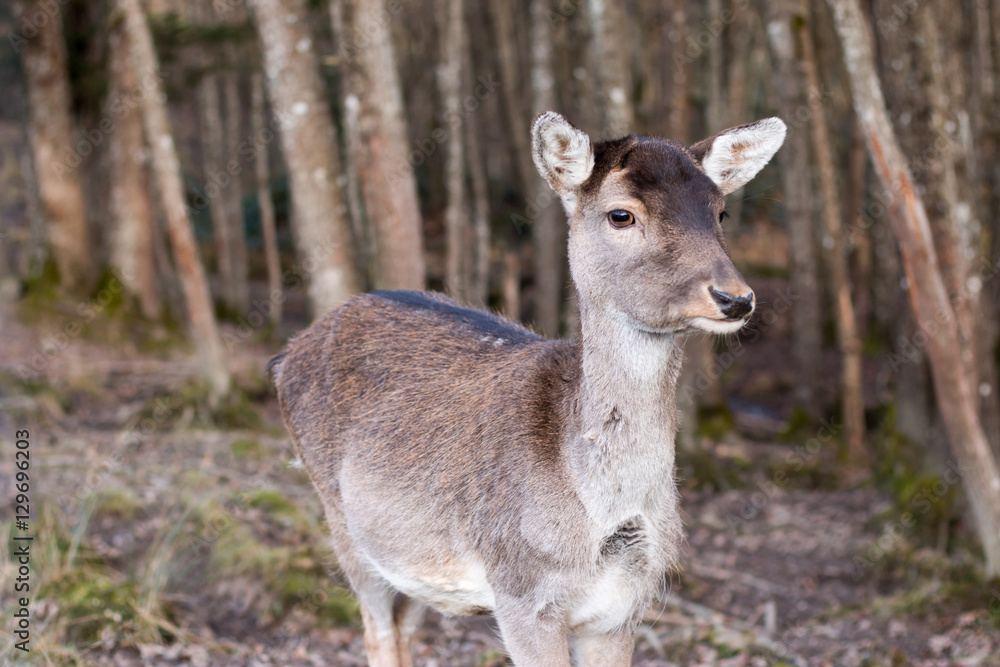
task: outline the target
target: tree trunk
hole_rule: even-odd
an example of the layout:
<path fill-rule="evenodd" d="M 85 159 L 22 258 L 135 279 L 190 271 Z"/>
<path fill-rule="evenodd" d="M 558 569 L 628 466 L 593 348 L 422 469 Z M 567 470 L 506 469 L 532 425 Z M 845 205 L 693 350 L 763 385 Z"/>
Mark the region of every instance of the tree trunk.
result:
<path fill-rule="evenodd" d="M 344 24 L 344 1 L 334 0 L 330 4 L 330 14 L 333 34 L 342 67 L 341 80 L 342 119 L 345 151 L 344 175 L 346 192 L 345 197 L 355 244 L 359 272 L 368 284 L 374 284 L 374 278 L 372 274 L 372 260 L 376 253 L 372 236 L 366 231 L 357 161 L 362 151 L 362 144 L 360 124 L 360 101 L 358 95 L 350 91 L 346 58 L 352 43 L 346 42 L 357 37 L 348 34 Z M 399 169 L 406 169 L 400 164 Z"/>
<path fill-rule="evenodd" d="M 514 18 L 512 4 L 509 0 L 490 0 L 491 15 L 494 23 L 503 88 L 502 93 L 508 126 L 508 132 L 520 182 L 526 196 L 534 190 L 535 171 L 531 156 L 526 123 L 532 119 L 525 117 L 520 102 L 523 97 L 523 88 L 520 83 L 516 44 L 514 30 Z M 535 108 L 535 113 L 547 110 Z M 549 16 L 545 16 L 546 23 Z M 543 11 L 547 9 L 545 4 Z"/>
<path fill-rule="evenodd" d="M 362 284 L 358 271 L 351 259 L 353 243 L 348 216 L 338 181 L 340 165 L 335 132 L 318 67 L 318 63 L 307 21 L 306 0 L 253 0 L 250 4 L 259 32 L 266 68 L 268 93 L 273 111 L 281 120 L 280 132 L 283 150 L 288 169 L 293 207 L 292 219 L 301 270 L 307 279 L 309 299 L 314 315 L 318 316 L 339 305 L 360 291 Z"/>
<path fill-rule="evenodd" d="M 469 117 L 464 123 L 464 139 L 466 146 L 466 165 L 469 172 L 472 200 L 472 226 L 473 242 L 469 244 L 473 250 L 470 274 L 470 285 L 468 296 L 472 303 L 486 307 L 489 293 L 490 248 L 489 193 L 481 141 L 481 132 L 474 118 Z M 473 58 L 467 31 L 463 31 L 463 55 L 466 66 L 462 68 L 462 76 L 463 88 L 467 91 L 472 91 L 475 84 L 472 77 Z"/>
<path fill-rule="evenodd" d="M 125 27 L 120 21 L 111 26 L 108 56 L 110 87 L 104 115 L 115 120 L 116 129 L 108 135 L 108 150 L 110 174 L 110 211 L 112 222 L 110 237 L 110 264 L 122 275 L 125 290 L 137 300 L 143 316 L 152 320 L 160 318 L 162 306 L 156 280 L 153 234 L 156 222 L 150 198 L 146 147 L 144 142 L 141 110 L 127 102 L 142 91 L 130 57 L 131 49 Z"/>
<path fill-rule="evenodd" d="M 851 132 L 848 153 L 848 181 L 845 198 L 847 204 L 846 219 L 850 242 L 854 252 L 853 282 L 857 287 L 854 294 L 856 319 L 860 339 L 864 339 L 867 334 L 871 316 L 872 268 L 872 236 L 862 212 L 867 184 L 867 157 L 865 153 L 864 141 L 857 118 L 852 113 Z"/>
<path fill-rule="evenodd" d="M 563 269 L 566 262 L 566 222 L 556 198 L 549 196 L 548 184 L 535 172 L 527 192 L 532 222 L 532 237 L 534 245 L 534 324 L 546 335 L 556 337 L 560 332 L 560 323 L 564 300 L 565 275 Z M 531 37 L 531 74 L 532 108 L 534 114 L 557 107 L 553 71 L 552 37 L 546 0 L 531 0 L 530 7 Z"/>
<path fill-rule="evenodd" d="M 442 58 L 438 73 L 438 81 L 449 133 L 445 149 L 445 184 L 447 195 L 445 218 L 446 242 L 446 267 L 445 286 L 447 291 L 460 300 L 467 297 L 469 285 L 468 275 L 467 226 L 468 216 L 465 189 L 463 126 L 464 122 L 460 97 L 464 51 L 462 45 L 465 35 L 464 12 L 464 0 L 437 0 L 437 7 L 441 38 L 443 43 Z"/>
<path fill-rule="evenodd" d="M 376 255 L 374 283 L 382 289 L 423 289 L 425 281 L 422 221 L 413 170 L 409 167 L 407 149 L 409 142 L 405 112 L 389 26 L 379 26 L 376 22 L 387 13 L 384 0 L 341 0 L 340 7 L 330 6 L 336 31 L 336 12 L 341 11 L 343 25 L 338 38 L 348 93 L 358 99 L 358 138 L 351 155 L 358 172 L 358 178 L 370 229 L 374 236 Z M 354 35 L 366 36 L 365 48 L 354 48 Z"/>
<path fill-rule="evenodd" d="M 208 203 L 214 238 L 217 275 L 217 299 L 229 308 L 235 308 L 234 282 L 231 250 L 231 223 L 228 209 L 229 200 L 224 189 L 231 185 L 224 171 L 225 156 L 224 151 L 221 107 L 218 76 L 213 73 L 206 73 L 198 84 L 197 93 L 197 102 L 199 109 L 200 131 L 203 171 L 203 194 Z"/>
<path fill-rule="evenodd" d="M 961 341 L 957 322 L 938 263 L 926 210 L 916 192 L 912 177 L 891 125 L 875 69 L 871 43 L 858 0 L 828 0 L 834 12 L 836 26 L 843 48 L 845 64 L 850 77 L 854 106 L 862 124 L 870 156 L 881 181 L 890 196 L 889 217 L 900 246 L 909 287 L 911 305 L 919 325 L 926 333 L 926 349 L 931 364 L 937 399 L 963 479 L 986 558 L 987 576 L 1000 576 L 1000 471 L 983 432 L 978 413 L 978 398 L 961 357 Z"/>
<path fill-rule="evenodd" d="M 672 0 L 672 12 L 670 26 L 666 31 L 665 40 L 670 41 L 674 44 L 672 56 L 671 103 L 669 118 L 670 138 L 676 141 L 683 142 L 687 141 L 689 134 L 690 84 L 690 73 L 685 54 L 687 31 L 686 0 Z"/>
<path fill-rule="evenodd" d="M 632 106 L 632 80 L 630 68 L 630 43 L 625 24 L 626 19 L 619 2 L 600 0 L 588 0 L 589 17 L 591 22 L 594 56 L 604 112 L 604 128 L 599 137 L 604 138 L 620 137 L 634 131 L 634 114 Z"/>
<path fill-rule="evenodd" d="M 65 42 L 63 37 L 61 7 L 58 3 L 49 3 L 38 0 L 28 0 L 15 4 L 15 19 L 31 23 L 30 18 L 37 13 L 48 18 L 37 23 L 37 35 L 22 42 L 21 56 L 29 102 L 29 129 L 41 211 L 46 224 L 49 248 L 59 273 L 60 284 L 72 292 L 82 294 L 87 291 L 92 277 L 85 205 L 78 167 L 86 153 L 81 153 L 74 136 Z"/>
<path fill-rule="evenodd" d="M 515 320 L 520 320 L 520 280 L 521 276 L 520 267 L 520 259 L 515 249 L 508 248 L 504 254 L 503 275 L 503 312 L 506 317 Z"/>
<path fill-rule="evenodd" d="M 833 153 L 823 105 L 817 100 L 821 88 L 810 27 L 808 1 L 801 3 L 801 14 L 795 18 L 807 86 L 814 102 L 811 106 L 810 127 L 820 189 L 821 212 L 824 228 L 823 247 L 829 250 L 828 259 L 836 306 L 836 318 L 837 336 L 842 358 L 841 383 L 844 433 L 849 455 L 854 462 L 862 462 L 866 457 L 864 446 L 864 409 L 862 379 L 862 350 L 856 326 L 844 236 L 842 229 L 844 222 L 840 207 L 840 194 L 837 187 Z"/>
<path fill-rule="evenodd" d="M 282 319 L 282 293 L 280 259 L 277 242 L 275 213 L 270 191 L 269 161 L 268 140 L 259 140 L 266 129 L 265 112 L 264 86 L 261 74 L 254 72 L 251 83 L 251 104 L 252 116 L 251 120 L 253 136 L 258 139 L 255 160 L 255 179 L 257 199 L 260 213 L 263 247 L 267 269 L 268 287 L 267 301 L 270 305 L 269 317 L 275 334 L 280 327 Z"/>
<path fill-rule="evenodd" d="M 240 97 L 238 74 L 230 72 L 221 75 L 221 83 L 225 113 L 224 134 L 226 147 L 222 166 L 226 169 L 231 181 L 224 191 L 227 198 L 226 209 L 229 226 L 229 251 L 232 286 L 232 304 L 239 313 L 246 313 L 249 308 L 248 263 L 244 219 L 242 207 L 242 170 L 231 170 L 237 173 L 230 173 L 229 167 L 230 161 L 240 161 L 239 146 L 243 135 L 241 122 L 243 106 Z M 230 63 L 236 63 L 237 57 L 234 49 L 228 49 Z"/>
<path fill-rule="evenodd" d="M 794 10 L 797 0 L 768 0 L 766 27 L 781 113 L 790 124 L 786 140 L 779 154 L 791 255 L 791 282 L 795 289 L 795 306 L 792 310 L 793 328 L 793 354 L 797 371 L 796 396 L 799 407 L 815 420 L 823 413 L 818 404 L 819 362 L 821 347 L 820 293 L 817 271 L 817 258 L 810 201 L 811 185 L 809 177 L 808 136 L 797 116 L 800 109 L 808 108 L 793 35 Z"/>
<path fill-rule="evenodd" d="M 152 148 L 152 166 L 164 213 L 198 353 L 201 368 L 209 383 L 212 395 L 216 400 L 229 390 L 230 375 L 226 365 L 206 279 L 198 253 L 186 207 L 179 163 L 164 102 L 165 98 L 159 79 L 151 77 L 142 100 L 143 124 L 148 145 Z M 138 0 L 116 0 L 116 7 L 126 22 L 133 63 L 138 72 L 155 72 L 159 70 L 150 30 Z"/>

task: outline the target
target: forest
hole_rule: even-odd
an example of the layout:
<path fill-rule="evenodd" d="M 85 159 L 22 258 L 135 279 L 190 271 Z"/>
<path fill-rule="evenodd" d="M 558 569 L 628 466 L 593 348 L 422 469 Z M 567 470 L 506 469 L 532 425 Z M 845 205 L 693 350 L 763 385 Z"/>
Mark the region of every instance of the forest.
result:
<path fill-rule="evenodd" d="M 370 290 L 432 290 L 509 318 L 548 338 L 579 339 L 582 307 L 569 270 L 567 211 L 536 168 L 531 123 L 541 111 L 556 110 L 598 143 L 636 133 L 690 147 L 729 128 L 776 116 L 787 125 L 784 145 L 756 178 L 728 195 L 721 223 L 728 255 L 756 296 L 754 315 L 738 333 L 686 335 L 677 389 L 676 480 L 685 535 L 676 567 L 638 625 L 632 665 L 1000 666 L 1000 280 L 1000 232 L 991 212 L 1000 207 L 1000 0 L 144 0 L 16 0 L 0 3 L 0 537 L 0 664 L 54 665 L 368 665 L 361 609 L 334 556 L 320 498 L 286 429 L 267 361 L 323 314 Z M 431 613 L 416 628 L 413 665 L 513 665 L 494 619 Z"/>

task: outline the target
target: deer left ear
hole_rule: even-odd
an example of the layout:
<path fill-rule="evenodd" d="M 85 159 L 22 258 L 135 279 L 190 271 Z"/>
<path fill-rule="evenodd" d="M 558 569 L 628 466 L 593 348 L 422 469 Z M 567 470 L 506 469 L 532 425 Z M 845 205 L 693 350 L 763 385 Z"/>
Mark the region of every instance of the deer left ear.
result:
<path fill-rule="evenodd" d="M 706 173 L 725 195 L 737 190 L 752 179 L 771 159 L 783 143 L 786 132 L 786 124 L 778 118 L 767 118 L 753 123 L 731 128 L 689 147 L 696 159 L 700 161 Z"/>

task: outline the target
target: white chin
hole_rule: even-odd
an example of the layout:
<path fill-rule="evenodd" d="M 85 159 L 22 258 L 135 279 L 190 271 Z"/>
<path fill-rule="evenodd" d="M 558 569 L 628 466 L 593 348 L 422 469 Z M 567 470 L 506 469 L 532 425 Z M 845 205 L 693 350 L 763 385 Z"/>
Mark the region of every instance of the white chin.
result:
<path fill-rule="evenodd" d="M 690 320 L 691 326 L 696 329 L 710 333 L 723 335 L 737 332 L 746 324 L 746 320 L 728 321 L 724 321 L 701 317 L 695 317 Z"/>

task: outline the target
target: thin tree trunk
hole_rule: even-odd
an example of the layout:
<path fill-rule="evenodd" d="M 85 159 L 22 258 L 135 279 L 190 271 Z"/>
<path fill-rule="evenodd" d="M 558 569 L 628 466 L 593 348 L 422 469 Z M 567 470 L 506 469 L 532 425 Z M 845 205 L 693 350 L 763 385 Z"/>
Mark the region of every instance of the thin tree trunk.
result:
<path fill-rule="evenodd" d="M 503 88 L 502 93 L 508 126 L 508 132 L 514 155 L 520 183 L 526 195 L 530 194 L 534 190 L 535 172 L 530 153 L 526 124 L 530 119 L 525 118 L 520 102 L 523 97 L 523 88 L 520 84 L 521 78 L 518 67 L 517 48 L 514 32 L 514 19 L 512 3 L 507 0 L 491 0 L 490 7 L 495 30 Z M 548 109 L 535 109 L 535 114 Z"/>
<path fill-rule="evenodd" d="M 359 272 L 369 284 L 374 284 L 371 260 L 377 255 L 372 234 L 368 234 L 365 227 L 360 181 L 357 160 L 362 150 L 362 143 L 360 125 L 360 100 L 357 94 L 351 92 L 348 77 L 347 56 L 352 43 L 348 41 L 354 36 L 348 34 L 344 25 L 344 2 L 340 0 L 332 0 L 330 4 L 331 25 L 342 68 L 341 84 L 342 88 L 342 117 L 345 151 L 345 159 L 344 170 L 346 190 L 345 197 L 357 252 Z M 399 169 L 406 171 L 403 165 L 399 165 Z"/>
<path fill-rule="evenodd" d="M 829 249 L 828 258 L 836 308 L 837 336 L 842 358 L 841 383 L 844 433 L 849 455 L 856 462 L 862 462 L 866 456 L 864 448 L 864 410 L 862 380 L 862 350 L 856 326 L 844 236 L 841 226 L 844 220 L 840 207 L 840 194 L 837 187 L 833 152 L 823 106 L 817 102 L 812 107 L 810 126 L 820 188 L 821 212 L 824 228 L 824 247 Z M 800 13 L 795 17 L 806 83 L 816 100 L 821 90 L 814 47 L 810 30 L 808 0 L 801 3 Z"/>
<path fill-rule="evenodd" d="M 708 46 L 707 109 L 706 107 L 707 122 L 710 132 L 720 131 L 727 126 L 728 119 L 724 105 L 723 89 L 724 85 L 724 34 L 720 33 L 718 37 Z M 709 22 L 717 19 L 722 13 L 722 0 L 707 0 L 706 6 Z"/>
<path fill-rule="evenodd" d="M 466 145 L 466 161 L 471 186 L 472 204 L 472 226 L 473 240 L 471 244 L 473 250 L 468 297 L 475 304 L 485 306 L 489 295 L 490 244 L 489 205 L 489 193 L 479 129 L 474 118 L 469 117 L 464 124 L 464 138 Z M 467 31 L 463 31 L 463 50 L 466 66 L 462 68 L 463 88 L 467 91 L 473 90 L 472 66 L 473 60 Z"/>
<path fill-rule="evenodd" d="M 548 186 L 536 172 L 528 190 L 529 202 L 535 203 L 532 234 L 534 246 L 534 323 L 545 335 L 559 336 L 565 281 L 563 269 L 566 250 L 566 225 L 561 208 L 554 197 L 548 197 Z M 556 107 L 555 83 L 553 73 L 552 37 L 546 0 L 530 0 L 531 48 L 531 83 L 533 112 L 538 113 Z M 538 204 L 546 201 L 550 202 L 545 207 Z"/>
<path fill-rule="evenodd" d="M 229 200 L 224 189 L 230 186 L 229 177 L 224 171 L 225 162 L 222 123 L 222 115 L 218 76 L 213 73 L 206 73 L 198 84 L 197 101 L 199 109 L 203 175 L 203 193 L 208 202 L 214 241 L 218 284 L 217 291 L 218 299 L 229 308 L 235 308 L 234 279 L 231 251 L 231 223 L 228 209 Z"/>
<path fill-rule="evenodd" d="M 339 10 L 343 25 L 338 37 L 348 92 L 358 98 L 358 140 L 350 142 L 355 148 L 351 156 L 356 167 L 366 215 L 375 240 L 376 256 L 374 280 L 378 287 L 388 289 L 423 289 L 425 281 L 422 222 L 414 175 L 407 162 L 408 130 L 389 26 L 371 27 L 386 13 L 385 0 L 341 0 L 331 6 L 331 16 L 336 32 Z M 353 49 L 352 35 L 366 35 L 364 48 Z"/>
<path fill-rule="evenodd" d="M 504 254 L 503 277 L 503 312 L 506 317 L 516 320 L 520 320 L 520 282 L 521 276 L 519 255 L 515 249 L 508 248 Z"/>
<path fill-rule="evenodd" d="M 690 72 L 685 58 L 686 39 L 688 30 L 685 0 L 672 0 L 672 10 L 670 26 L 665 28 L 664 40 L 673 42 L 674 46 L 672 56 L 671 107 L 669 117 L 670 135 L 673 140 L 681 142 L 687 141 L 689 134 L 690 84 Z M 676 39 L 670 40 L 671 32 Z"/>
<path fill-rule="evenodd" d="M 438 81 L 449 132 L 446 145 L 445 182 L 447 197 L 445 216 L 446 244 L 446 270 L 445 285 L 448 292 L 460 300 L 468 296 L 468 265 L 466 231 L 468 216 L 465 189 L 463 126 L 464 122 L 460 97 L 463 59 L 464 19 L 464 0 L 437 0 L 438 17 L 443 45 L 442 58 L 438 74 Z"/>
<path fill-rule="evenodd" d="M 811 186 L 809 177 L 808 136 L 802 124 L 796 120 L 798 111 L 806 107 L 806 96 L 797 57 L 793 32 L 795 0 L 769 0 L 767 7 L 766 29 L 774 71 L 774 78 L 782 115 L 790 122 L 786 142 L 779 154 L 791 254 L 791 279 L 796 299 L 792 310 L 793 330 L 793 352 L 796 368 L 796 397 L 799 407 L 815 420 L 822 413 L 817 398 L 820 376 L 818 369 L 821 347 L 820 293 L 817 271 L 817 258 L 810 201 Z"/>
<path fill-rule="evenodd" d="M 632 79 L 630 69 L 630 43 L 625 26 L 625 17 L 619 2 L 602 0 L 588 0 L 589 17 L 591 22 L 596 67 L 604 111 L 604 127 L 600 137 L 609 138 L 622 136 L 634 131 L 634 113 L 632 105 Z"/>
<path fill-rule="evenodd" d="M 165 97 L 158 79 L 154 78 L 142 98 L 143 124 L 148 145 L 152 148 L 152 166 L 167 224 L 170 239 L 200 361 L 200 367 L 208 380 L 213 397 L 219 398 L 229 390 L 230 379 L 212 306 L 208 286 L 198 253 L 186 207 L 179 163 L 164 102 Z M 133 62 L 137 71 L 152 72 L 159 71 L 150 30 L 138 0 L 116 0 L 116 7 L 126 22 Z"/>
<path fill-rule="evenodd" d="M 225 192 L 227 199 L 226 209 L 229 225 L 229 251 L 232 286 L 232 304 L 239 313 L 246 313 L 249 307 L 248 266 L 247 250 L 242 203 L 242 189 L 241 170 L 233 170 L 237 173 L 228 173 L 231 180 Z M 234 73 L 226 73 L 221 76 L 222 92 L 226 115 L 224 130 L 226 151 L 222 166 L 229 172 L 229 161 L 239 160 L 238 148 L 242 138 L 242 115 L 243 105 L 240 98 L 238 74 Z M 230 62 L 235 63 L 237 59 L 235 50 L 229 48 Z"/>
<path fill-rule="evenodd" d="M 15 18 L 23 17 L 27 24 L 36 13 L 48 18 L 37 23 L 37 36 L 22 41 L 21 57 L 29 101 L 29 131 L 41 211 L 46 224 L 49 250 L 59 272 L 60 284 L 71 292 L 85 293 L 90 283 L 91 267 L 85 204 L 78 168 L 83 157 L 75 148 L 65 42 L 63 37 L 61 7 L 59 3 L 49 3 L 36 0 L 15 3 Z"/>
<path fill-rule="evenodd" d="M 754 88 L 759 81 L 759 74 L 753 70 L 754 82 L 749 81 L 752 71 L 748 64 L 750 60 L 754 38 L 759 29 L 759 16 L 748 6 L 737 13 L 737 22 L 731 25 L 732 54 L 727 71 L 727 100 L 724 114 L 719 126 L 714 127 L 713 131 L 726 126 L 743 123 L 747 120 L 747 103 L 748 91 Z M 727 197 L 727 209 L 732 226 L 738 229 L 741 223 L 745 189 L 741 188 Z"/>
<path fill-rule="evenodd" d="M 306 0 L 252 0 L 250 4 L 259 32 L 266 65 L 267 87 L 272 108 L 281 120 L 282 147 L 288 168 L 293 204 L 293 225 L 300 264 L 308 282 L 308 294 L 314 314 L 318 316 L 339 305 L 360 291 L 362 283 L 356 267 L 351 259 L 353 243 L 348 216 L 338 181 L 340 166 L 335 133 L 318 66 L 318 62 L 307 20 Z"/>
<path fill-rule="evenodd" d="M 255 178 L 257 199 L 260 212 L 263 246 L 267 271 L 268 287 L 267 301 L 270 305 L 270 321 L 276 334 L 282 322 L 282 294 L 280 260 L 277 241 L 275 213 L 270 191 L 269 160 L 268 140 L 260 140 L 266 130 L 264 86 L 261 73 L 254 73 L 251 82 L 251 104 L 252 116 L 251 120 L 253 136 L 258 139 L 255 143 L 257 150 L 255 157 Z"/>
<path fill-rule="evenodd" d="M 849 231 L 850 244 L 854 250 L 854 284 L 858 287 L 855 291 L 855 310 L 859 336 L 863 340 L 867 334 L 871 313 L 872 271 L 872 237 L 866 221 L 863 217 L 862 210 L 867 182 L 867 158 L 860 126 L 852 111 L 851 137 L 848 153 L 848 181 L 845 201 L 847 202 L 846 221 Z"/>
<path fill-rule="evenodd" d="M 834 12 L 836 26 L 843 48 L 845 64 L 850 76 L 854 105 L 863 127 L 870 156 L 883 185 L 890 194 L 889 217 L 900 246 L 909 286 L 911 304 L 919 326 L 927 332 L 926 350 L 931 364 L 937 399 L 963 479 L 986 558 L 987 576 L 1000 576 L 1000 470 L 987 442 L 979 419 L 977 395 L 961 358 L 961 340 L 955 313 L 951 305 L 938 262 L 926 210 L 916 192 L 912 177 L 891 125 L 875 69 L 871 43 L 858 0 L 828 0 Z"/>
<path fill-rule="evenodd" d="M 126 101 L 140 93 L 138 77 L 131 61 L 128 35 L 120 21 L 111 27 L 108 56 L 110 87 L 105 113 L 107 117 L 114 119 L 116 129 L 108 135 L 108 149 L 110 176 L 110 211 L 112 222 L 110 241 L 110 263 L 123 277 L 124 289 L 138 301 L 142 315 L 151 320 L 159 318 L 162 307 L 156 279 L 153 237 L 155 218 L 150 197 L 146 148 L 144 140 L 141 110 Z"/>

